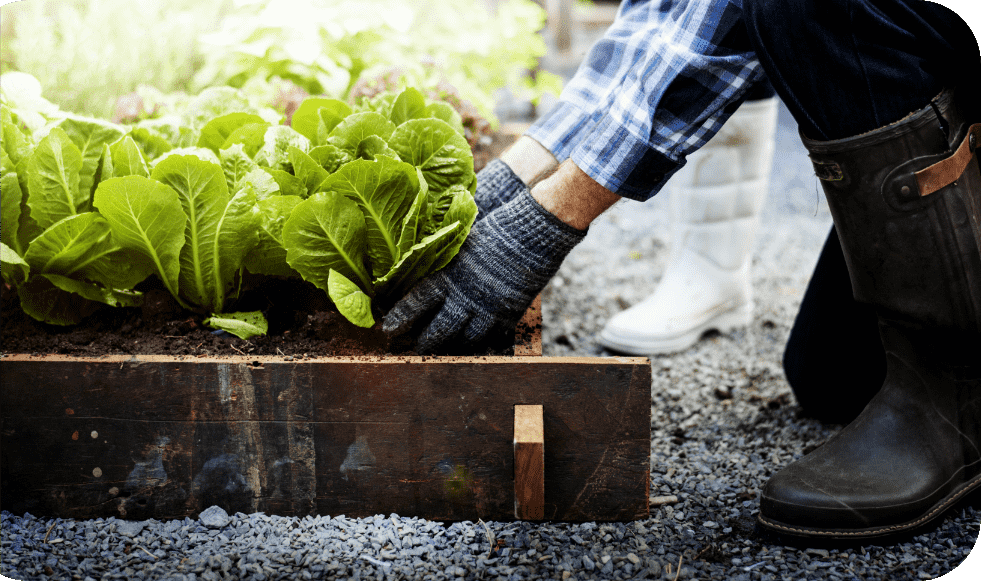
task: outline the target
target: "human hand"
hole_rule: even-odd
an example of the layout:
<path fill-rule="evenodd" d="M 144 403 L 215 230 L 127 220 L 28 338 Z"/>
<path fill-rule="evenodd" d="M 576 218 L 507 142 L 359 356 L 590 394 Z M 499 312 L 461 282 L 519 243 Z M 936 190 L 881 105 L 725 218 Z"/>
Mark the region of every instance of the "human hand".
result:
<path fill-rule="evenodd" d="M 486 218 L 476 222 L 459 253 L 448 266 L 426 278 L 390 310 L 383 320 L 383 330 L 392 336 L 404 334 L 419 325 L 425 325 L 417 340 L 417 351 L 422 354 L 446 351 L 450 345 L 455 353 L 478 347 L 488 339 L 514 330 L 518 321 L 531 303 L 557 271 L 565 257 L 586 233 L 562 222 L 533 199 L 527 188 L 521 188 L 513 199 L 487 214 Z"/>

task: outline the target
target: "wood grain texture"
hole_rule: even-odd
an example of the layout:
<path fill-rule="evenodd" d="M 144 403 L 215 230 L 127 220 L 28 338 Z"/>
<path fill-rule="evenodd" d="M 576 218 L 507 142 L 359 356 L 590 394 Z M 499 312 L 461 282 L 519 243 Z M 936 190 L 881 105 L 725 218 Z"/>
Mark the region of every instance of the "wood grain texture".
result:
<path fill-rule="evenodd" d="M 228 511 L 361 516 L 393 513 L 439 520 L 513 520 L 513 412 L 515 403 L 544 405 L 545 519 L 576 521 L 637 519 L 647 516 L 650 434 L 650 364 L 646 358 L 432 357 L 327 358 L 288 362 L 276 357 L 176 359 L 162 356 L 87 358 L 14 355 L 0 361 L 0 507 L 11 512 L 71 518 L 122 517 L 142 519 L 185 517 L 217 503 Z"/>
<path fill-rule="evenodd" d="M 521 520 L 540 520 L 544 518 L 545 489 L 544 484 L 544 449 L 545 439 L 544 434 L 543 405 L 516 405 L 514 409 L 514 474 L 515 518 Z"/>

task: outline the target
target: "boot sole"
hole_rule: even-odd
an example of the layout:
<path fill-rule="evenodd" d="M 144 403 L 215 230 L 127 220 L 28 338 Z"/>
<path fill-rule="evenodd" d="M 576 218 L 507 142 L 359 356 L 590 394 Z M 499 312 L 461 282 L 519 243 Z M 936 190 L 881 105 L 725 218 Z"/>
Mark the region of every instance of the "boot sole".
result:
<path fill-rule="evenodd" d="M 757 522 L 765 531 L 775 533 L 782 536 L 799 539 L 848 542 L 849 541 L 862 541 L 872 539 L 881 539 L 909 534 L 931 523 L 974 492 L 981 491 L 981 475 L 974 478 L 934 505 L 926 514 L 904 523 L 864 529 L 818 529 L 785 524 L 765 517 L 761 514 L 757 517 Z"/>
<path fill-rule="evenodd" d="M 677 335 L 648 338 L 637 338 L 625 337 L 604 329 L 598 337 L 598 343 L 608 349 L 619 352 L 634 355 L 664 354 L 682 351 L 695 344 L 708 331 L 717 330 L 721 333 L 726 333 L 740 327 L 748 326 L 752 321 L 752 304 L 746 304 L 734 309 L 720 314 L 689 330 Z"/>

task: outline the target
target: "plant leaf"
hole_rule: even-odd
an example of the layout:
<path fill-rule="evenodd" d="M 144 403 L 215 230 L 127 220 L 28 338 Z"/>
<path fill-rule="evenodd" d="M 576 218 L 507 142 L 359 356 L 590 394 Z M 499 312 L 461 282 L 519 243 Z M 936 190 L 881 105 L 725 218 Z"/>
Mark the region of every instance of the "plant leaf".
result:
<path fill-rule="evenodd" d="M 236 144 L 241 144 L 245 152 L 250 158 L 254 158 L 265 142 L 264 140 L 265 134 L 271 124 L 265 123 L 248 123 L 234 130 L 220 147 L 220 149 L 226 149 Z"/>
<path fill-rule="evenodd" d="M 19 224 L 21 217 L 21 206 L 23 199 L 23 195 L 16 172 L 6 172 L 0 179 L 0 229 L 0 241 L 19 254 L 23 251 L 19 238 Z"/>
<path fill-rule="evenodd" d="M 422 225 L 425 218 L 429 199 L 428 190 L 428 185 L 423 176 L 419 168 L 415 168 L 420 186 L 419 190 L 412 205 L 406 215 L 403 221 L 398 245 L 400 257 L 408 252 L 415 243 L 422 237 L 420 234 Z"/>
<path fill-rule="evenodd" d="M 335 270 L 331 269 L 328 276 L 328 294 L 340 313 L 352 323 L 363 328 L 371 328 L 375 323 L 371 310 L 371 298 L 360 289 L 357 285 Z"/>
<path fill-rule="evenodd" d="M 287 252 L 283 244 L 283 228 L 294 208 L 302 202 L 302 198 L 295 196 L 273 196 L 258 201 L 259 215 L 260 220 L 257 244 L 245 258 L 244 265 L 250 273 L 275 276 L 300 277 L 299 273 L 292 269 L 286 261 Z"/>
<path fill-rule="evenodd" d="M 445 102 L 441 101 L 437 101 L 428 105 L 426 109 L 426 116 L 443 120 L 456 130 L 461 136 L 465 136 L 465 128 L 460 114 L 452 106 Z"/>
<path fill-rule="evenodd" d="M 158 134 L 145 127 L 135 127 L 130 131 L 129 136 L 139 145 L 147 160 L 151 162 L 174 148 L 168 141 Z"/>
<path fill-rule="evenodd" d="M 382 138 L 376 135 L 367 136 L 358 146 L 355 157 L 360 159 L 375 160 L 379 156 L 384 155 L 394 160 L 401 161 L 400 156 L 392 149 L 388 145 Z"/>
<path fill-rule="evenodd" d="M 354 157 L 357 157 L 358 150 L 361 143 L 369 136 L 375 135 L 387 142 L 396 129 L 395 125 L 384 116 L 375 112 L 369 112 L 356 113 L 348 116 L 333 129 L 328 137 L 327 142 L 347 152 Z"/>
<path fill-rule="evenodd" d="M 311 150 L 311 141 L 288 126 L 277 125 L 269 127 L 264 134 L 264 144 L 255 157 L 255 161 L 260 165 L 276 170 L 292 172 L 292 167 L 289 157 L 289 151 L 292 146 L 304 152 Z"/>
<path fill-rule="evenodd" d="M 111 242 L 111 228 L 107 220 L 95 212 L 89 212 L 68 217 L 56 223 L 39 235 L 30 245 L 24 257 L 35 274 L 55 274 L 70 276 L 79 271 L 84 271 L 91 263 L 119 248 Z"/>
<path fill-rule="evenodd" d="M 307 98 L 300 105 L 294 113 L 291 119 L 291 126 L 298 132 L 306 137 L 314 144 L 321 145 L 324 141 L 318 138 L 318 127 L 327 134 L 339 123 L 353 111 L 346 103 L 335 99 L 313 98 Z"/>
<path fill-rule="evenodd" d="M 31 277 L 19 292 L 21 306 L 26 314 L 45 323 L 64 326 L 78 323 L 93 313 L 103 304 L 114 306 L 139 306 L 142 302 L 142 294 L 134 291 L 124 291 L 109 289 L 58 275 L 44 274 Z"/>
<path fill-rule="evenodd" d="M 78 148 L 61 128 L 53 128 L 49 134 L 42 140 L 27 161 L 28 192 L 27 204 L 30 208 L 32 217 L 40 228 L 44 229 L 64 218 L 78 213 L 80 208 L 86 204 L 86 196 L 81 193 L 79 186 L 79 172 L 83 165 L 83 160 Z"/>
<path fill-rule="evenodd" d="M 473 155 L 466 140 L 449 125 L 438 119 L 413 119 L 400 125 L 389 140 L 390 146 L 398 153 L 402 160 L 421 168 L 431 191 L 436 193 L 444 191 L 454 184 L 464 184 L 469 185 L 474 176 L 473 165 Z"/>
<path fill-rule="evenodd" d="M 242 339 L 246 340 L 259 335 L 265 335 L 268 331 L 268 323 L 261 311 L 241 312 L 214 314 L 202 322 L 212 328 L 221 329 Z"/>
<path fill-rule="evenodd" d="M 130 175 L 137 175 L 145 177 L 149 177 L 150 173 L 145 160 L 137 144 L 130 136 L 126 136 L 121 140 L 109 146 L 111 175 L 107 177 L 122 177 Z"/>
<path fill-rule="evenodd" d="M 342 166 L 354 159 L 350 154 L 330 144 L 326 144 L 312 148 L 309 153 L 310 157 L 316 161 L 328 174 L 334 173 Z"/>
<path fill-rule="evenodd" d="M 367 240 L 367 230 L 364 217 L 357 203 L 340 193 L 332 191 L 313 195 L 294 208 L 282 231 L 283 244 L 287 251 L 286 262 L 306 280 L 324 291 L 328 291 L 328 270 L 333 269 L 359 284 L 360 288 L 367 293 L 371 291 L 370 275 L 365 263 Z"/>
<path fill-rule="evenodd" d="M 376 291 L 379 297 L 394 298 L 401 297 L 417 283 L 430 273 L 436 271 L 431 265 L 441 261 L 450 251 L 445 245 L 454 239 L 461 225 L 455 222 L 424 238 L 410 249 L 386 274 L 375 281 Z"/>
<path fill-rule="evenodd" d="M 289 150 L 290 161 L 294 171 L 294 175 L 304 183 L 307 194 L 313 194 L 321 191 L 321 186 L 327 178 L 329 174 L 319 163 L 306 153 L 292 146 Z"/>
<path fill-rule="evenodd" d="M 325 181 L 322 187 L 325 191 L 335 191 L 357 202 L 363 214 L 367 229 L 368 255 L 374 277 L 384 275 L 399 258 L 399 240 L 404 218 L 412 205 L 419 190 L 418 174 L 411 165 L 382 156 L 377 161 L 356 160 L 344 166 Z"/>
<path fill-rule="evenodd" d="M 181 295 L 191 303 L 212 311 L 221 311 L 221 305 L 213 306 L 213 301 L 217 293 L 215 287 L 217 273 L 214 267 L 217 261 L 215 241 L 218 224 L 229 202 L 229 195 L 222 168 L 216 164 L 205 162 L 193 156 L 169 156 L 156 165 L 151 177 L 174 190 L 177 194 L 186 217 L 184 236 L 185 242 L 180 253 L 179 287 Z"/>
<path fill-rule="evenodd" d="M 241 127 L 251 124 L 265 124 L 263 118 L 257 115 L 246 113 L 230 113 L 210 120 L 203 126 L 196 146 L 207 148 L 218 154 L 232 134 Z"/>
<path fill-rule="evenodd" d="M 71 115 L 58 123 L 57 127 L 64 131 L 77 147 L 81 154 L 82 160 L 78 183 L 79 195 L 83 197 L 83 203 L 77 206 L 80 211 L 88 211 L 90 207 L 91 196 L 95 186 L 94 178 L 99 161 L 102 154 L 103 145 L 111 145 L 120 139 L 125 133 L 122 127 L 106 121 Z"/>
<path fill-rule="evenodd" d="M 241 270 L 246 256 L 255 246 L 258 241 L 259 218 L 254 193 L 247 191 L 242 191 L 234 196 L 227 205 L 216 227 L 217 235 L 214 239 L 212 252 L 213 262 L 212 270 L 213 292 L 212 300 L 206 304 L 216 306 L 218 311 L 222 310 L 225 299 L 232 287 L 237 273 Z"/>
<path fill-rule="evenodd" d="M 219 151 L 219 157 L 221 162 L 221 166 L 225 176 L 228 191 L 233 193 L 237 192 L 241 189 L 243 180 L 251 172 L 258 169 L 258 165 L 247 155 L 242 144 L 237 143 Z"/>
<path fill-rule="evenodd" d="M 4 243 L 0 243 L 0 272 L 2 272 L 3 281 L 13 286 L 17 286 L 27 281 L 30 273 L 30 268 L 27 262 L 13 249 Z"/>
<path fill-rule="evenodd" d="M 396 126 L 400 125 L 406 121 L 427 116 L 426 105 L 426 100 L 422 93 L 415 88 L 409 87 L 400 93 L 394 103 L 390 115 L 390 119 Z"/>
<path fill-rule="evenodd" d="M 282 195 L 293 195 L 298 196 L 304 199 L 308 197 L 306 186 L 302 180 L 291 174 L 286 171 L 268 168 L 260 168 L 270 175 L 277 185 Z"/>
<path fill-rule="evenodd" d="M 113 240 L 125 249 L 129 249 L 152 267 L 175 299 L 183 306 L 187 307 L 178 294 L 178 282 L 181 250 L 185 243 L 184 231 L 187 220 L 178 195 L 172 188 L 157 181 L 139 176 L 128 176 L 103 181 L 96 189 L 93 204 L 112 227 Z"/>

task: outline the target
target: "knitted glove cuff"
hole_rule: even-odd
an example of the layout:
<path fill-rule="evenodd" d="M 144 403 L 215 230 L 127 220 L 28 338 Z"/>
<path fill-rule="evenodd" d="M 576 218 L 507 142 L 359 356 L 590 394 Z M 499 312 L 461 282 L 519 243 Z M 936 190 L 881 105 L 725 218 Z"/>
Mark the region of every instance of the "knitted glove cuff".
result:
<path fill-rule="evenodd" d="M 480 235 L 486 235 L 494 238 L 496 242 L 495 253 L 502 253 L 511 261 L 516 260 L 531 270 L 547 270 L 554 274 L 567 254 L 585 237 L 587 230 L 579 230 L 565 223 L 543 207 L 533 197 L 526 187 L 510 201 L 488 215 L 479 228 Z"/>
<path fill-rule="evenodd" d="M 511 201 L 520 192 L 528 189 L 526 185 L 512 170 L 508 165 L 499 159 L 494 159 L 485 166 L 477 175 L 477 186 L 474 196 L 478 209 L 477 222 L 499 207 Z"/>

